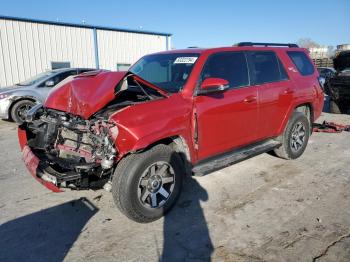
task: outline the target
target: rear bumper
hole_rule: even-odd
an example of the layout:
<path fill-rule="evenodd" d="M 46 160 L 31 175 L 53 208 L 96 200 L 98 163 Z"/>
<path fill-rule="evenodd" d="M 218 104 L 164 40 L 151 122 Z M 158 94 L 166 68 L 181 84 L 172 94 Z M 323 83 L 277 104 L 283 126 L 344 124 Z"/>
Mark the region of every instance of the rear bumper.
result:
<path fill-rule="evenodd" d="M 27 144 L 27 138 L 25 130 L 21 129 L 19 126 L 18 131 L 18 135 L 20 147 L 22 151 L 22 157 L 27 168 L 32 176 L 39 182 L 43 185 L 50 190 L 54 192 L 61 192 L 63 191 L 59 188 L 53 183 L 45 180 L 40 176 L 39 167 L 40 162 L 39 158 L 35 155 Z"/>

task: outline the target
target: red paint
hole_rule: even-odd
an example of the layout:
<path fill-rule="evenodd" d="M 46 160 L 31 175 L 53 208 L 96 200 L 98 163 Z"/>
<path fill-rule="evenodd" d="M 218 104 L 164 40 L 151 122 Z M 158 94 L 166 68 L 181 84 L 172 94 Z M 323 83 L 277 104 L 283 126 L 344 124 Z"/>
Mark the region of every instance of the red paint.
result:
<path fill-rule="evenodd" d="M 204 80 L 201 85 L 201 89 L 209 89 L 213 87 L 222 86 L 228 85 L 230 83 L 227 80 L 219 78 L 208 78 Z"/>
<path fill-rule="evenodd" d="M 27 138 L 25 130 L 24 130 L 19 127 L 18 130 L 18 134 L 20 147 L 22 152 L 22 157 L 25 164 L 31 175 L 39 182 L 45 186 L 45 187 L 54 192 L 64 192 L 55 185 L 46 181 L 45 181 L 37 176 L 37 168 L 39 164 L 40 160 L 36 157 L 30 148 L 27 144 Z"/>
<path fill-rule="evenodd" d="M 125 76 L 127 72 L 116 72 L 102 71 L 95 75 L 81 76 L 81 75 L 68 82 L 64 82 L 62 85 L 58 85 L 50 94 L 46 100 L 44 105 L 46 107 L 68 112 L 82 117 L 86 119 L 96 112 L 104 107 L 110 101 L 115 98 L 115 87 Z"/>
<path fill-rule="evenodd" d="M 63 191 L 53 184 L 49 182 L 45 181 L 37 176 L 37 168 L 39 164 L 40 161 L 34 154 L 31 150 L 29 146 L 24 146 L 22 153 L 22 156 L 27 168 L 31 174 L 36 180 L 42 184 L 47 188 L 52 191 L 58 193 L 56 192 L 61 192 Z"/>
<path fill-rule="evenodd" d="M 305 77 L 295 70 L 295 66 L 287 55 L 286 51 L 306 51 L 305 49 L 295 48 L 247 47 L 226 47 L 224 48 L 177 50 L 168 51 L 163 53 L 192 53 L 196 52 L 200 54 L 186 84 L 181 92 L 169 95 L 157 87 L 136 76 L 136 80 L 157 90 L 164 95 L 164 98 L 145 102 L 124 108 L 114 113 L 109 119 L 118 126 L 118 133 L 115 143 L 119 154 L 118 159 L 131 152 L 146 148 L 160 140 L 171 137 L 181 137 L 188 147 L 191 158 L 193 164 L 205 158 L 263 139 L 280 135 L 283 131 L 291 114 L 298 105 L 311 104 L 314 121 L 320 116 L 322 109 L 324 96 L 317 79 L 318 74 L 316 69 L 313 75 Z M 208 57 L 213 53 L 228 51 L 275 51 L 284 66 L 289 77 L 289 80 L 237 89 L 231 89 L 220 93 L 207 95 L 195 96 L 195 91 L 201 71 Z M 75 114 L 87 119 L 115 98 L 115 87 L 125 76 L 126 72 L 102 72 L 94 76 L 79 77 L 55 89 L 47 99 L 45 106 Z M 28 168 L 33 173 L 37 163 L 31 154 L 26 154 Z M 23 132 L 19 130 L 20 146 L 25 148 L 26 141 Z M 198 145 L 194 139 L 196 130 L 198 130 Z"/>
<path fill-rule="evenodd" d="M 276 136 L 282 133 L 295 107 L 305 104 L 310 104 L 313 112 L 313 121 L 319 117 L 323 106 L 323 94 L 317 80 L 318 73 L 316 69 L 314 74 L 306 77 L 287 69 L 295 66 L 287 55 L 286 51 L 306 51 L 305 49 L 297 48 L 245 47 L 224 47 L 225 48 L 177 50 L 163 52 L 170 53 L 198 52 L 200 55 L 182 92 L 161 100 L 141 104 L 129 107 L 114 114 L 111 118 L 117 122 L 120 132 L 117 138 L 116 144 L 120 153 L 119 158 L 126 154 L 146 147 L 166 137 L 179 136 L 185 140 L 189 148 L 192 163 L 252 142 Z M 218 94 L 207 96 L 193 96 L 202 69 L 208 57 L 216 52 L 233 51 L 251 51 L 275 51 L 285 67 L 290 80 L 238 89 L 234 89 Z M 197 119 L 198 130 L 198 146 L 193 138 Z"/>
<path fill-rule="evenodd" d="M 195 96 L 194 103 L 196 107 L 198 123 L 199 137 L 198 159 L 200 160 L 222 152 L 224 152 L 239 146 L 247 144 L 257 139 L 258 104 L 256 99 L 258 94 L 257 87 L 249 87 L 251 88 L 231 89 L 221 93 L 215 94 L 208 96 Z"/>

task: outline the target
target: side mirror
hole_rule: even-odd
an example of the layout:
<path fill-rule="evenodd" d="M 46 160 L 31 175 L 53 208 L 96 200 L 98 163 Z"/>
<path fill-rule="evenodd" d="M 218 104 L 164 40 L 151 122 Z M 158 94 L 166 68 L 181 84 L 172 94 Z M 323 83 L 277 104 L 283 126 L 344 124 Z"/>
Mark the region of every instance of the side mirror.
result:
<path fill-rule="evenodd" d="M 45 87 L 53 87 L 55 84 L 53 80 L 47 80 L 45 83 Z"/>
<path fill-rule="evenodd" d="M 229 87 L 229 83 L 227 80 L 219 78 L 206 78 L 202 83 L 200 87 L 200 90 L 197 91 L 197 95 L 203 95 L 213 93 L 222 92 L 228 89 Z"/>

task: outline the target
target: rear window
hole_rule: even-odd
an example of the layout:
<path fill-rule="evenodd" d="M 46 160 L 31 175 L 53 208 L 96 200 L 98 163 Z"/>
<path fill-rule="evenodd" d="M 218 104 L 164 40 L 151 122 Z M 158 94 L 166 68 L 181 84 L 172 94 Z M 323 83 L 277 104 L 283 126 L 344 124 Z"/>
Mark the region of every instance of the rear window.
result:
<path fill-rule="evenodd" d="M 290 58 L 293 62 L 294 64 L 297 68 L 301 75 L 305 76 L 310 75 L 312 75 L 314 72 L 314 67 L 310 60 L 304 52 L 298 51 L 288 51 L 287 53 Z"/>
<path fill-rule="evenodd" d="M 276 82 L 289 79 L 285 71 L 282 64 L 279 60 L 274 52 L 270 51 L 258 51 L 256 52 L 249 52 L 249 63 L 251 74 L 252 82 L 255 84 L 260 84 L 267 83 Z"/>

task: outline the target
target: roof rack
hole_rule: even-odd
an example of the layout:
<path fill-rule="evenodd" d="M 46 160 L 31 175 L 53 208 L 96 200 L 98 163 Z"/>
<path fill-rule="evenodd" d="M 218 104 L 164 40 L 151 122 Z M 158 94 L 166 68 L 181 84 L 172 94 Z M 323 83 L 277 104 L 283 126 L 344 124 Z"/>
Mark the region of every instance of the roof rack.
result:
<path fill-rule="evenodd" d="M 249 42 L 241 42 L 237 44 L 238 47 L 247 46 L 266 46 L 264 47 L 273 46 L 290 47 L 300 47 L 297 44 L 287 43 L 286 44 L 282 43 L 265 43 Z"/>

